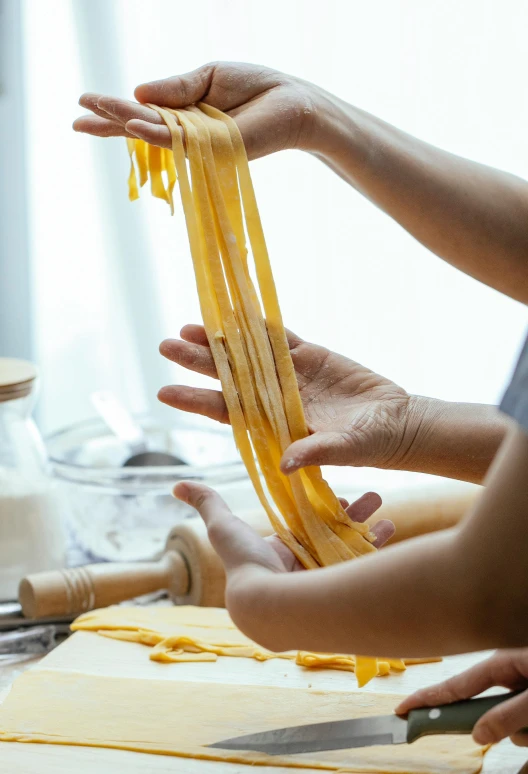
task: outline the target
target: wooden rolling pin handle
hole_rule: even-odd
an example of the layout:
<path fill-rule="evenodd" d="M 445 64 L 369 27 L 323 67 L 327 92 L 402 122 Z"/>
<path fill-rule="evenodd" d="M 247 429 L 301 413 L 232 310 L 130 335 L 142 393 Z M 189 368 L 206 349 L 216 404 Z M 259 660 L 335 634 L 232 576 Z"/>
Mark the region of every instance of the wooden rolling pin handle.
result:
<path fill-rule="evenodd" d="M 174 603 L 179 604 L 219 607 L 224 607 L 225 575 L 222 563 L 210 544 L 205 526 L 201 519 L 196 518 L 179 524 L 172 529 L 166 542 L 165 553 L 160 561 L 129 564 L 112 563 L 86 566 L 68 570 L 38 573 L 28 576 L 21 581 L 19 588 L 19 599 L 24 616 L 32 618 L 73 615 L 117 603 L 160 590 L 166 590 Z M 263 535 L 270 534 L 271 528 L 262 513 L 256 528 Z"/>
<path fill-rule="evenodd" d="M 460 493 L 447 496 L 443 494 L 431 495 L 427 497 L 421 495 L 403 498 L 385 504 L 367 521 L 371 527 L 382 519 L 390 519 L 394 523 L 396 531 L 393 537 L 389 540 L 389 544 L 403 541 L 418 536 L 452 528 L 459 524 L 476 500 L 480 493 L 480 487 L 474 486 Z"/>
<path fill-rule="evenodd" d="M 189 589 L 190 581 L 188 565 L 184 558 L 178 552 L 168 551 L 159 562 L 120 564 L 116 563 L 85 566 L 71 569 L 38 573 L 28 576 L 21 581 L 19 588 L 19 600 L 25 617 L 36 618 L 76 614 L 96 608 L 103 607 L 166 588 L 171 595 L 185 595 Z"/>
<path fill-rule="evenodd" d="M 172 601 L 177 605 L 193 605 L 209 607 L 225 607 L 225 572 L 221 561 L 209 542 L 206 528 L 201 519 L 193 519 L 178 525 L 170 532 L 166 544 L 167 554 L 176 553 L 186 562 L 189 582 L 187 589 L 183 592 L 174 587 L 168 588 Z M 264 527 L 268 535 L 271 530 L 267 522 Z"/>

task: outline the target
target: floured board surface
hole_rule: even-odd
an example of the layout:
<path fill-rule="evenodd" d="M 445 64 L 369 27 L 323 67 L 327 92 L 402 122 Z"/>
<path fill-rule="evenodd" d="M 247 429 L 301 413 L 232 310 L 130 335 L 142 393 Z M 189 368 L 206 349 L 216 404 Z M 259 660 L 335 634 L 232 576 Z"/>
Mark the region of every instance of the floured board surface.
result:
<path fill-rule="evenodd" d="M 407 670 L 406 664 L 428 663 L 442 660 L 438 658 L 406 659 L 387 658 L 383 659 L 357 658 L 349 654 L 327 654 L 303 652 L 276 653 L 263 648 L 251 640 L 238 630 L 225 609 L 186 606 L 133 608 L 120 606 L 113 606 L 86 613 L 77 618 L 71 626 L 74 631 L 92 631 L 109 638 L 148 645 L 151 649 L 149 659 L 163 663 L 176 663 L 208 661 L 216 661 L 219 656 L 249 658 L 261 661 L 276 659 L 294 660 L 298 666 L 308 669 L 332 669 L 355 672 L 359 687 L 363 686 L 376 676 L 383 676 Z"/>
<path fill-rule="evenodd" d="M 146 682 L 160 680 L 173 687 L 171 693 L 172 703 L 166 715 L 176 724 L 184 708 L 176 699 L 176 686 L 182 682 L 196 683 L 195 690 L 206 691 L 207 686 L 219 684 L 232 686 L 290 688 L 346 694 L 352 691 L 358 693 L 353 675 L 329 670 L 307 671 L 288 661 L 270 661 L 261 663 L 246 659 L 221 658 L 215 663 L 159 664 L 148 659 L 149 648 L 139 644 L 116 641 L 87 632 L 78 632 L 34 667 L 34 671 L 56 672 L 58 677 L 64 672 L 110 678 L 139 679 Z M 245 764 L 203 760 L 133 752 L 117 749 L 56 745 L 0 742 L 1 769 L 19 774 L 72 774 L 115 774 L 119 772 L 161 774 L 243 774 L 250 771 Z M 359 693 L 363 700 L 373 694 L 393 694 L 393 707 L 398 700 L 398 696 L 453 675 L 482 659 L 488 654 L 469 654 L 465 656 L 445 659 L 442 663 L 420 665 L 390 677 L 376 678 Z M 507 741 L 486 753 L 482 774 L 517 774 L 528 757 L 528 753 Z M 292 768 L 259 766 L 259 774 L 284 774 Z M 103 694 L 98 700 L 103 709 L 107 697 Z M 453 770 L 449 767 L 442 770 L 446 774 Z M 303 772 L 318 770 L 303 768 Z"/>
<path fill-rule="evenodd" d="M 225 761 L 244 764 L 347 771 L 365 774 L 440 774 L 447 771 L 463 774 L 474 774 L 481 769 L 483 751 L 468 737 L 428 737 L 410 745 L 385 746 L 287 756 L 272 756 L 245 751 L 225 751 L 206 747 L 227 737 L 301 723 L 320 722 L 372 715 L 389 714 L 394 707 L 395 695 L 288 688 L 116 678 L 71 672 L 39 670 L 27 672 L 20 677 L 0 711 L 0 740 L 8 741 L 105 747 L 199 759 Z"/>

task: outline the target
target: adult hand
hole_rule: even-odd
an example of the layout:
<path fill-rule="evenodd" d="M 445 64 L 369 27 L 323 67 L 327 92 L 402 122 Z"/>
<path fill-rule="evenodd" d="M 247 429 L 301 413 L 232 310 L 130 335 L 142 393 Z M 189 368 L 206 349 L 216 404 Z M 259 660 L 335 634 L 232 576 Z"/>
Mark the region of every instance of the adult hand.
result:
<path fill-rule="evenodd" d="M 473 728 L 473 739 L 480 744 L 496 743 L 509 736 L 515 745 L 528 747 L 528 734 L 519 732 L 521 728 L 528 728 L 528 647 L 519 649 L 499 651 L 489 658 L 467 670 L 437 685 L 420 690 L 405 699 L 396 709 L 397 714 L 405 714 L 414 708 L 436 706 L 470 698 L 494 686 L 499 686 L 513 690 L 527 689 L 522 694 L 500 704 L 486 713 Z"/>
<path fill-rule="evenodd" d="M 170 133 L 159 115 L 143 103 L 150 103 L 169 108 L 180 108 L 202 101 L 223 111 L 235 119 L 241 132 L 248 156 L 251 160 L 284 149 L 318 150 L 314 144 L 315 134 L 320 141 L 320 131 L 315 131 L 318 101 L 322 100 L 323 92 L 313 85 L 300 79 L 263 67 L 250 64 L 221 62 L 204 65 L 190 73 L 140 85 L 134 90 L 138 103 L 94 93 L 82 94 L 80 105 L 92 112 L 74 121 L 74 130 L 102 137 L 116 136 L 137 137 L 149 143 L 167 148 L 171 147 Z"/>
<path fill-rule="evenodd" d="M 281 464 L 282 471 L 287 474 L 310 465 L 343 465 L 389 468 L 398 466 L 416 437 L 415 424 L 419 424 L 415 403 L 402 388 L 353 361 L 319 346 L 306 342 L 289 331 L 288 338 L 306 418 L 311 435 L 294 443 L 285 451 Z M 167 358 L 189 369 L 216 378 L 216 371 L 203 326 L 187 325 L 181 331 L 182 340 L 165 340 L 159 350 Z M 221 422 L 230 422 L 222 393 L 214 390 L 184 386 L 169 386 L 161 389 L 158 396 L 161 401 L 175 408 L 207 416 Z"/>

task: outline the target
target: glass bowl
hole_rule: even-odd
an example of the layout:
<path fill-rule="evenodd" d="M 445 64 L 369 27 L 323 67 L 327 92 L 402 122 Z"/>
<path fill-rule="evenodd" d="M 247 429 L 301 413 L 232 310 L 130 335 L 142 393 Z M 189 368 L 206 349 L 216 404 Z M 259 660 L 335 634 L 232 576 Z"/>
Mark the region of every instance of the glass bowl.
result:
<path fill-rule="evenodd" d="M 137 561 L 155 558 L 161 554 L 169 531 L 179 521 L 196 515 L 194 509 L 172 497 L 172 488 L 179 480 L 199 480 L 228 495 L 247 494 L 251 498 L 252 489 L 244 466 L 237 453 L 230 428 L 214 423 L 186 423 L 175 427 L 163 428 L 148 416 L 137 419 L 145 433 L 149 450 L 170 452 L 189 464 L 158 467 L 121 467 L 130 454 L 126 446 L 114 436 L 100 419 L 87 420 L 57 432 L 46 439 L 52 474 L 56 481 L 71 536 L 70 565 L 95 561 Z"/>

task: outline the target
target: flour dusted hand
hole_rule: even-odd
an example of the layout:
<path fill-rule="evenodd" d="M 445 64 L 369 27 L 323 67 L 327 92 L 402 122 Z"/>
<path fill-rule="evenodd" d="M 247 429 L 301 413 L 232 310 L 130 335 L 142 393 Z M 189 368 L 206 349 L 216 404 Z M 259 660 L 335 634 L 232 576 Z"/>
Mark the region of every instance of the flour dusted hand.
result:
<path fill-rule="evenodd" d="M 181 108 L 200 101 L 217 108 L 235 119 L 242 135 L 248 156 L 251 159 L 289 148 L 315 150 L 313 138 L 317 113 L 317 104 L 321 99 L 322 91 L 312 84 L 269 68 L 249 64 L 222 62 L 205 65 L 190 73 L 140 85 L 134 90 L 138 103 L 99 94 L 87 93 L 80 98 L 80 105 L 92 112 L 77 119 L 74 124 L 75 130 L 103 137 L 116 136 L 137 137 L 151 144 L 171 148 L 171 134 L 158 114 L 145 105 L 151 103 L 170 108 Z"/>
<path fill-rule="evenodd" d="M 309 465 L 341 465 L 397 468 L 408 454 L 422 417 L 410 395 L 396 384 L 352 360 L 322 347 L 305 341 L 287 330 L 290 353 L 293 361 L 306 418 L 311 435 L 294 443 L 284 454 L 281 464 L 282 471 L 287 474 Z M 208 376 L 218 377 L 203 326 L 187 325 L 181 331 L 181 340 L 165 340 L 160 347 L 161 354 L 179 365 Z M 158 396 L 160 400 L 177 409 L 199 413 L 221 422 L 230 422 L 224 398 L 221 393 L 213 390 L 183 386 L 163 387 Z"/>

